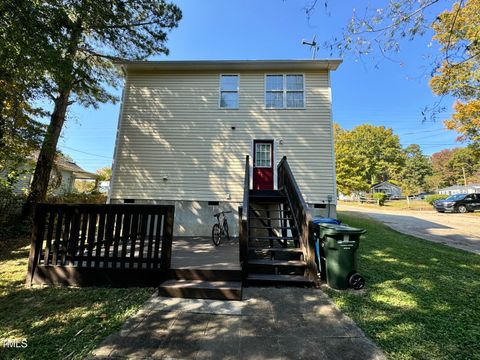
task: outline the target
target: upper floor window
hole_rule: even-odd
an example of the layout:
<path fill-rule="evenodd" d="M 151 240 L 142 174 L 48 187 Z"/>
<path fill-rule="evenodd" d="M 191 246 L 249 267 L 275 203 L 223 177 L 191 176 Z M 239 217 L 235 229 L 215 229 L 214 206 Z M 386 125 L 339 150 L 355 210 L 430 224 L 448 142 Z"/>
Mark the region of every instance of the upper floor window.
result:
<path fill-rule="evenodd" d="M 220 108 L 226 108 L 233 109 L 238 108 L 239 96 L 239 75 L 220 75 Z"/>
<path fill-rule="evenodd" d="M 267 74 L 265 78 L 265 107 L 274 109 L 281 108 L 305 108 L 304 89 L 304 78 L 303 74 Z"/>

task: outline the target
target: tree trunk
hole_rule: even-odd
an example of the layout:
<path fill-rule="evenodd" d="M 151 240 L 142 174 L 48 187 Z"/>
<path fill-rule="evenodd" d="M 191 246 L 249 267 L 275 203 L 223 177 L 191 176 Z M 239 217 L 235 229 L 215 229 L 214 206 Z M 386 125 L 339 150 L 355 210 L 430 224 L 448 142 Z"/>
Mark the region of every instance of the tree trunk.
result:
<path fill-rule="evenodd" d="M 27 200 L 23 210 L 23 219 L 33 218 L 34 205 L 39 202 L 45 201 L 47 193 L 50 176 L 55 160 L 57 145 L 65 119 L 67 109 L 69 105 L 69 99 L 72 89 L 74 81 L 74 61 L 78 45 L 80 41 L 82 33 L 82 22 L 79 18 L 72 27 L 70 42 L 66 54 L 66 59 L 70 62 L 64 73 L 64 77 L 58 82 L 59 92 L 55 100 L 54 108 L 46 134 L 38 157 L 32 182 Z"/>
<path fill-rule="evenodd" d="M 65 119 L 71 89 L 66 89 L 61 91 L 55 101 L 54 111 L 51 116 L 50 122 L 38 157 L 28 197 L 23 212 L 23 218 L 32 217 L 34 204 L 45 201 L 52 168 L 55 160 L 57 145 Z"/>

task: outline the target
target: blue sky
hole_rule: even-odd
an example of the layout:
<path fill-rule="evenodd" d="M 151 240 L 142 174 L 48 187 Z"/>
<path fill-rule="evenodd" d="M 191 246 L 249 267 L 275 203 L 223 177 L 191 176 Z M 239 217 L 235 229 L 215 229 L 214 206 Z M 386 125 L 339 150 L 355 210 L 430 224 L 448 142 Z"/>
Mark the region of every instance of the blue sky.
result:
<path fill-rule="evenodd" d="M 183 16 L 178 28 L 170 32 L 168 44 L 171 55 L 155 57 L 151 59 L 185 60 L 208 59 L 307 59 L 311 57 L 310 49 L 300 43 L 302 39 L 311 39 L 315 34 L 319 41 L 326 40 L 339 33 L 351 16 L 353 8 L 368 3 L 351 0 L 338 2 L 329 1 L 328 14 L 323 9 L 323 0 L 309 20 L 305 16 L 304 8 L 308 0 L 179 0 L 175 2 L 182 8 Z M 427 34 L 424 38 L 406 44 L 396 59 L 403 63 L 393 62 L 379 56 L 358 59 L 352 55 L 344 56 L 344 63 L 332 74 L 333 120 L 348 129 L 364 123 L 392 127 L 400 137 L 403 145 L 418 143 L 427 155 L 448 147 L 460 146 L 455 141 L 456 133 L 444 130 L 441 121 L 422 123 L 421 110 L 426 106 L 431 106 L 437 99 L 428 88 L 428 63 L 423 59 L 424 55 L 436 49 L 428 46 L 431 36 Z M 58 147 L 86 170 L 93 171 L 101 167 L 111 165 L 120 104 L 104 104 L 98 109 L 86 109 L 75 105 L 71 107 L 68 120 Z M 326 58 L 331 55 L 322 49 L 316 58 Z M 452 99 L 444 99 L 444 105 L 451 109 Z M 114 92 L 120 97 L 121 88 Z"/>

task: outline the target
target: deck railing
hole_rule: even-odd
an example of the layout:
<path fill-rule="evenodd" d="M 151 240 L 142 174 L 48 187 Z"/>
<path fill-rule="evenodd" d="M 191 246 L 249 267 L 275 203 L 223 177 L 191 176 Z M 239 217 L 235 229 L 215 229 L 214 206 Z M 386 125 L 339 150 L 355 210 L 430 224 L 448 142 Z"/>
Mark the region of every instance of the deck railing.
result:
<path fill-rule="evenodd" d="M 171 256 L 174 210 L 173 206 L 127 204 L 101 205 L 79 204 L 74 205 L 60 204 L 38 204 L 35 210 L 27 280 L 27 285 L 34 283 L 76 285 L 91 285 L 138 286 L 154 284 L 161 281 L 161 272 L 166 274 L 171 264 Z"/>
<path fill-rule="evenodd" d="M 287 157 L 283 157 L 278 166 L 278 189 L 284 191 L 289 202 L 296 228 L 298 229 L 298 234 L 300 246 L 303 252 L 307 266 L 307 276 L 312 280 L 316 281 L 317 279 L 316 275 L 317 269 L 315 261 L 315 254 L 313 234 L 313 218 L 296 181 L 292 171 L 287 161 Z"/>
<path fill-rule="evenodd" d="M 244 186 L 243 203 L 241 207 L 239 207 L 239 235 L 240 257 L 240 263 L 242 267 L 242 271 L 245 277 L 246 273 L 248 264 L 248 232 L 249 226 L 248 222 L 249 205 L 250 175 L 249 160 L 249 156 L 247 154 L 245 164 Z"/>

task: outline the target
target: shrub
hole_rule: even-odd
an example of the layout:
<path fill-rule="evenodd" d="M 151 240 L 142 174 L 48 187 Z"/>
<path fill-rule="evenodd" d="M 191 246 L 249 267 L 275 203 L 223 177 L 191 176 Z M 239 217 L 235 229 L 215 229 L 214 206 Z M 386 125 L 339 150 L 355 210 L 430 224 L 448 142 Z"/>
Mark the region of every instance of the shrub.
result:
<path fill-rule="evenodd" d="M 11 187 L 0 182 L 0 239 L 6 239 L 7 237 L 14 236 L 29 232 L 29 228 L 28 224 L 23 224 L 21 220 L 21 214 L 23 205 L 25 201 L 25 196 L 21 194 L 16 194 Z"/>
<path fill-rule="evenodd" d="M 52 196 L 47 199 L 47 203 L 58 204 L 62 203 L 73 204 L 105 204 L 107 200 L 107 196 L 105 194 L 97 193 L 72 193 L 59 196 Z"/>
<path fill-rule="evenodd" d="M 388 197 L 386 194 L 382 193 L 374 193 L 373 196 L 374 199 L 377 200 L 378 205 L 383 206 Z"/>
<path fill-rule="evenodd" d="M 429 195 L 425 197 L 425 201 L 429 203 L 431 205 L 433 205 L 434 202 L 438 200 L 442 200 L 447 198 L 450 195 L 442 194 L 432 194 L 434 195 Z"/>

